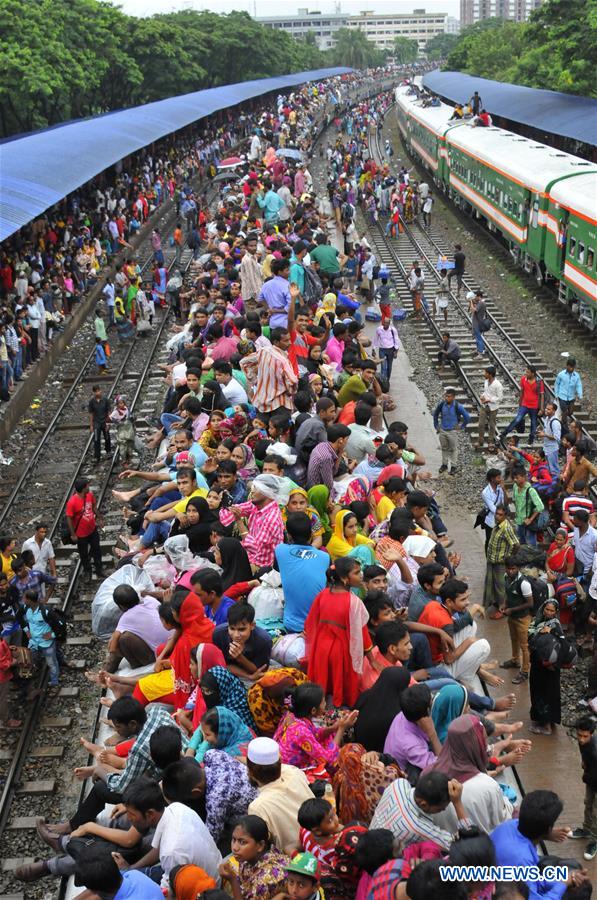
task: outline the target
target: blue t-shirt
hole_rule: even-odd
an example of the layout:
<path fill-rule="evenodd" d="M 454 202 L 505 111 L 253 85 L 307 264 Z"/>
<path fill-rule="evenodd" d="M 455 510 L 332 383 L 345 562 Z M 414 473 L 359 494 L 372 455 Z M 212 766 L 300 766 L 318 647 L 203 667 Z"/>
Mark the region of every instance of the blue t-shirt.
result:
<path fill-rule="evenodd" d="M 309 545 L 281 544 L 274 550 L 281 578 L 284 595 L 284 626 L 289 633 L 297 633 L 303 630 L 305 621 L 315 597 L 326 586 L 326 572 L 332 562 L 328 554 Z"/>
<path fill-rule="evenodd" d="M 216 626 L 227 624 L 228 618 L 228 610 L 236 603 L 233 599 L 225 595 L 223 595 L 219 606 L 215 613 L 214 613 L 212 608 L 206 605 L 204 607 L 205 613 L 208 618 L 215 623 Z"/>
<path fill-rule="evenodd" d="M 162 891 L 157 883 L 151 880 L 148 876 L 137 870 L 126 870 L 121 872 L 123 880 L 121 885 L 114 897 L 114 900 L 163 900 L 163 895 Z"/>

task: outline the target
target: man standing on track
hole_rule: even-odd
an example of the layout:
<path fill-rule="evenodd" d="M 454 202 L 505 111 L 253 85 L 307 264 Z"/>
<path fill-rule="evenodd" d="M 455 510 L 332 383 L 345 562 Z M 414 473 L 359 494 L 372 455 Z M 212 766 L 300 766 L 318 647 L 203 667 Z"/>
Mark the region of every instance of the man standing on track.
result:
<path fill-rule="evenodd" d="M 103 397 L 100 385 L 93 385 L 92 389 L 93 395 L 88 404 L 89 420 L 90 431 L 93 435 L 95 462 L 99 464 L 101 456 L 101 440 L 103 434 L 106 455 L 108 457 L 112 455 L 111 442 L 109 428 L 109 415 L 111 411 L 111 401 L 107 398 Z"/>
<path fill-rule="evenodd" d="M 565 368 L 559 372 L 556 378 L 554 389 L 561 413 L 562 430 L 566 431 L 568 417 L 573 416 L 574 404 L 577 399 L 581 402 L 583 395 L 582 381 L 579 374 L 576 370 L 576 360 L 572 357 L 568 357 Z"/>
<path fill-rule="evenodd" d="M 456 464 L 458 455 L 457 436 L 458 426 L 463 431 L 470 419 L 470 415 L 463 406 L 456 401 L 456 389 L 448 387 L 445 391 L 444 399 L 438 404 L 433 414 L 434 427 L 439 436 L 442 453 L 442 464 L 439 469 L 440 473 L 448 471 L 451 476 L 457 474 Z"/>
<path fill-rule="evenodd" d="M 91 558 L 95 567 L 97 579 L 101 579 L 105 577 L 102 567 L 100 539 L 98 530 L 97 507 L 96 500 L 93 494 L 89 489 L 89 480 L 84 477 L 78 477 L 74 485 L 74 492 L 67 503 L 65 512 L 72 542 L 76 544 L 85 576 L 90 579 L 92 575 Z"/>
<path fill-rule="evenodd" d="M 460 244 L 456 244 L 454 254 L 454 267 L 448 272 L 448 279 L 451 287 L 451 281 L 453 277 L 457 277 L 457 296 L 460 296 L 465 270 L 465 261 L 466 257 Z"/>

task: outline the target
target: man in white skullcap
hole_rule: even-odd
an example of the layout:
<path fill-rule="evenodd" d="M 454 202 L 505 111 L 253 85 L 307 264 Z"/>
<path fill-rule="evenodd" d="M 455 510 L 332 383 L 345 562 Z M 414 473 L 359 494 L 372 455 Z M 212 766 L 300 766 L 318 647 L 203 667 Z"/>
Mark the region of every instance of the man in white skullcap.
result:
<path fill-rule="evenodd" d="M 298 810 L 304 801 L 314 797 L 303 771 L 293 766 L 282 764 L 279 745 L 273 739 L 266 737 L 258 737 L 249 743 L 247 753 L 247 767 L 250 782 L 258 789 L 258 795 L 248 807 L 249 814 L 258 815 L 266 821 L 273 842 L 282 851 L 291 844 L 297 844 L 299 837 Z"/>

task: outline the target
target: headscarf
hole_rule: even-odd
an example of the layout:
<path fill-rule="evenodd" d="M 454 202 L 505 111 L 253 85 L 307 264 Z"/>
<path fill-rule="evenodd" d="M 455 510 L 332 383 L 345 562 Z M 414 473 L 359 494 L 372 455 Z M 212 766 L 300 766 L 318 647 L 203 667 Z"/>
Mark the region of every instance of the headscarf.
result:
<path fill-rule="evenodd" d="M 224 706 L 236 713 L 247 726 L 254 729 L 255 725 L 248 706 L 245 688 L 240 680 L 227 669 L 221 666 L 215 666 L 206 673 L 204 679 L 209 683 L 210 677 L 215 682 L 220 696 L 220 705 Z"/>
<path fill-rule="evenodd" d="M 327 507 L 329 499 L 329 489 L 324 485 L 316 485 L 307 491 L 307 495 L 309 502 L 313 507 L 317 513 L 324 529 L 323 540 L 325 546 L 332 535 L 332 530 Z"/>
<path fill-rule="evenodd" d="M 403 547 L 409 556 L 423 558 L 427 557 L 435 547 L 435 542 L 429 537 L 425 535 L 413 534 L 415 535 L 410 535 L 403 541 Z"/>
<path fill-rule="evenodd" d="M 360 712 L 354 729 L 355 739 L 369 751 L 374 750 L 382 752 L 389 729 L 396 715 L 401 711 L 400 693 L 408 687 L 410 680 L 410 672 L 404 666 L 389 666 L 382 671 L 374 685 L 360 695 L 354 707 Z"/>
<path fill-rule="evenodd" d="M 211 642 L 215 624 L 206 617 L 202 602 L 196 594 L 189 592 L 182 603 L 179 613 L 179 622 L 182 632 L 175 645 L 170 658 L 174 676 L 175 708 L 180 709 L 185 705 L 191 692 L 193 681 L 190 669 L 190 650 L 198 644 Z"/>
<path fill-rule="evenodd" d="M 179 572 L 183 571 L 186 567 L 190 565 L 193 559 L 193 554 L 189 548 L 189 540 L 186 534 L 180 534 L 167 538 L 164 544 L 164 550 L 171 562 Z"/>
<path fill-rule="evenodd" d="M 175 874 L 172 880 L 172 885 L 177 900 L 196 900 L 197 895 L 203 892 L 217 887 L 216 882 L 201 868 L 195 865 L 182 865 Z"/>
<path fill-rule="evenodd" d="M 215 645 L 211 643 L 201 643 L 196 646 L 196 655 L 198 671 L 198 683 L 194 691 L 193 729 L 196 730 L 200 725 L 201 719 L 206 711 L 207 707 L 202 692 L 200 684 L 201 679 L 208 670 L 216 666 L 220 666 L 225 667 L 225 659 L 221 650 Z"/>
<path fill-rule="evenodd" d="M 189 544 L 190 552 L 193 554 L 203 552 L 210 549 L 210 537 L 213 523 L 217 521 L 216 517 L 209 507 L 205 498 L 199 497 L 192 497 L 187 504 L 187 511 L 191 506 L 199 512 L 200 520 L 198 523 L 186 526 L 181 532 L 187 537 Z"/>
<path fill-rule="evenodd" d="M 367 502 L 372 486 L 370 479 L 364 476 L 359 476 L 352 479 L 349 484 L 344 495 L 340 498 L 339 502 L 341 506 L 346 506 L 355 501 L 360 501 Z"/>
<path fill-rule="evenodd" d="M 269 474 L 259 474 L 253 481 L 253 489 L 267 497 L 271 500 L 276 502 L 281 506 L 286 505 L 288 496 L 287 492 L 284 489 L 284 481 L 281 477 Z"/>
<path fill-rule="evenodd" d="M 351 510 L 342 509 L 337 512 L 332 536 L 328 542 L 327 549 L 333 559 L 349 555 L 358 545 L 367 545 L 373 548 L 373 542 L 364 536 L 357 533 L 353 542 L 348 541 L 344 534 L 344 524 L 347 516 L 355 516 Z"/>
<path fill-rule="evenodd" d="M 537 612 L 533 621 L 530 625 L 528 630 L 529 636 L 533 636 L 547 626 L 551 630 L 562 631 L 559 617 L 560 613 L 560 603 L 554 598 L 549 598 L 542 603 Z M 556 606 L 556 616 L 548 619 L 545 616 L 545 606 L 549 604 Z"/>
<path fill-rule="evenodd" d="M 473 715 L 467 714 L 456 719 L 449 725 L 446 738 L 441 751 L 435 763 L 425 769 L 424 772 L 435 771 L 443 772 L 449 779 L 454 778 L 463 783 L 480 773 L 486 773 L 488 759 L 486 733 L 481 721 Z"/>
<path fill-rule="evenodd" d="M 210 413 L 215 409 L 222 410 L 228 408 L 229 402 L 225 396 L 219 383 L 212 379 L 208 379 L 203 386 L 203 392 L 201 400 L 201 407 L 203 412 Z"/>
<path fill-rule="evenodd" d="M 308 680 L 306 674 L 295 668 L 289 667 L 284 667 L 268 671 L 256 682 L 249 688 L 247 697 L 248 705 L 258 730 L 261 734 L 272 737 L 285 710 L 283 693 L 285 689 L 290 690 Z"/>
<path fill-rule="evenodd" d="M 236 443 L 241 443 L 243 438 L 246 434 L 248 429 L 248 416 L 243 412 L 236 411 L 233 415 L 223 420 L 220 424 L 220 435 L 222 440 L 230 438 Z"/>
<path fill-rule="evenodd" d="M 223 571 L 222 578 L 222 582 L 224 593 L 231 585 L 252 580 L 253 574 L 247 553 L 240 540 L 228 537 L 224 537 L 219 540 L 217 544 L 221 557 L 221 566 Z"/>
<path fill-rule="evenodd" d="M 218 714 L 218 738 L 216 748 L 221 750 L 232 756 L 238 756 L 242 754 L 241 745 L 246 744 L 253 739 L 254 735 L 237 713 L 225 706 L 216 706 L 215 708 Z"/>
<path fill-rule="evenodd" d="M 244 456 L 244 461 L 241 467 L 237 471 L 238 476 L 242 479 L 252 479 L 258 472 L 258 470 L 253 451 L 247 443 L 241 443 L 237 445 L 242 449 Z"/>
<path fill-rule="evenodd" d="M 340 750 L 333 779 L 338 815 L 341 822 L 358 821 L 368 826 L 386 787 L 397 778 L 405 776 L 397 764 L 393 763 L 387 766 L 382 763 L 366 763 L 363 759 L 366 752 L 364 747 L 357 743 L 344 744 Z"/>
<path fill-rule="evenodd" d="M 452 721 L 463 715 L 468 701 L 468 693 L 462 684 L 452 683 L 443 686 L 433 699 L 431 715 L 439 739 L 442 744 L 446 739 L 448 728 Z"/>

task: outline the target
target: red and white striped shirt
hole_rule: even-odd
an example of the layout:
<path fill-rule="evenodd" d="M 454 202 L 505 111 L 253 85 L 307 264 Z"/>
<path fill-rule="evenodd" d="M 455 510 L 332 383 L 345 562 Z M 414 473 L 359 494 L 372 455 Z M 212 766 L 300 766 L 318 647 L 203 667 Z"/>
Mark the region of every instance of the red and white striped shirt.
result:
<path fill-rule="evenodd" d="M 248 521 L 248 533 L 242 541 L 251 564 L 258 567 L 272 566 L 274 562 L 274 552 L 276 547 L 284 541 L 284 526 L 281 513 L 277 503 L 273 501 L 260 508 L 256 507 L 251 501 L 234 505 Z M 221 509 L 219 515 L 221 523 L 225 526 L 231 525 L 235 518 L 229 509 Z"/>
<path fill-rule="evenodd" d="M 241 368 L 245 373 L 250 384 L 254 385 L 252 402 L 258 411 L 268 413 L 282 407 L 294 410 L 293 396 L 296 390 L 298 379 L 286 354 L 278 348 L 270 344 L 241 360 Z"/>

